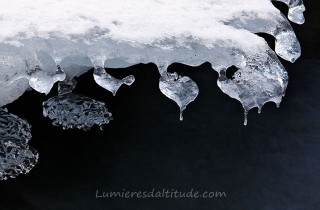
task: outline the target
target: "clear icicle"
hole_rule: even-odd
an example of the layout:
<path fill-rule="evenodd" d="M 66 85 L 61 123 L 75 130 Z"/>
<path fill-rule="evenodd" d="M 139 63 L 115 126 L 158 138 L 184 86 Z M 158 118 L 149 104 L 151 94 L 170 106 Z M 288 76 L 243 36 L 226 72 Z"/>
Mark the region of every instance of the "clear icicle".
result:
<path fill-rule="evenodd" d="M 248 120 L 248 110 L 244 110 L 244 126 L 247 126 Z"/>
<path fill-rule="evenodd" d="M 183 110 L 180 109 L 180 117 L 179 118 L 181 122 L 183 119 Z"/>
<path fill-rule="evenodd" d="M 172 100 L 176 102 L 180 109 L 180 119 L 182 122 L 183 118 L 183 112 L 189 103 L 195 100 L 195 99 L 198 95 L 199 91 L 198 87 L 195 82 L 188 77 L 186 76 L 181 77 L 176 73 L 162 73 L 164 74 L 160 77 L 159 84 L 160 91 L 166 96 Z"/>
<path fill-rule="evenodd" d="M 115 96 L 119 88 L 124 84 L 128 85 L 129 87 L 135 81 L 135 77 L 132 75 L 130 75 L 122 79 L 117 79 L 113 77 L 106 72 L 104 68 L 100 67 L 98 67 L 94 69 L 94 74 L 93 72 L 94 79 L 98 85 L 109 91 Z"/>

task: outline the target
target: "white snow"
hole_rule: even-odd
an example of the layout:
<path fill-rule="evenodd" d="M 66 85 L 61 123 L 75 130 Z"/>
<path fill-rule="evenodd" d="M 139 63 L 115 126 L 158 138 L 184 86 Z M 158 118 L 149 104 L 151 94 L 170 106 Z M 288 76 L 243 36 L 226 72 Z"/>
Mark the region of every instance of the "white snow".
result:
<path fill-rule="evenodd" d="M 269 0 L 157 0 L 47 0 L 10 0 L 3 3 L 0 9 L 0 43 L 19 43 L 19 39 L 30 38 L 36 36 L 44 38 L 53 37 L 57 37 L 69 39 L 83 35 L 97 27 L 103 31 L 109 31 L 109 33 L 103 35 L 118 41 L 128 41 L 148 44 L 157 40 L 161 40 L 167 37 L 185 37 L 190 36 L 200 39 L 209 45 L 213 43 L 217 40 L 232 40 L 232 43 L 246 47 L 259 46 L 259 39 L 251 40 L 247 39 L 248 31 L 244 30 L 240 34 L 238 29 L 226 26 L 223 22 L 236 17 L 241 17 L 242 12 L 266 19 L 280 13 L 272 4 Z"/>
<path fill-rule="evenodd" d="M 26 79 L 32 88 L 41 93 L 48 93 L 56 81 L 69 80 L 95 67 L 94 78 L 97 84 L 115 94 L 122 84 L 130 85 L 134 80 L 133 75 L 122 79 L 117 79 L 106 73 L 103 68 L 122 68 L 139 63 L 155 63 L 158 67 L 161 80 L 159 88 L 167 96 L 178 103 L 182 110 L 195 98 L 198 92 L 197 85 L 188 77 L 178 77 L 171 81 L 167 71 L 167 66 L 175 62 L 196 66 L 209 61 L 213 69 L 219 73 L 218 86 L 225 93 L 241 102 L 246 112 L 255 107 L 261 108 L 266 102 L 271 101 L 279 104 L 288 84 L 288 75 L 276 55 L 293 62 L 301 55 L 300 45 L 289 22 L 270 0 L 31 0 L 1 0 L 0 18 L 0 107 L 18 98 L 28 87 Z M 304 6 L 302 0 L 276 0 L 286 3 L 289 7 L 289 19 L 299 24 L 304 22 Z M 275 37 L 275 54 L 265 40 L 254 33 L 266 33 Z M 233 65 L 239 69 L 233 80 L 225 77 L 226 69 Z M 188 78 L 183 80 L 177 78 Z"/>

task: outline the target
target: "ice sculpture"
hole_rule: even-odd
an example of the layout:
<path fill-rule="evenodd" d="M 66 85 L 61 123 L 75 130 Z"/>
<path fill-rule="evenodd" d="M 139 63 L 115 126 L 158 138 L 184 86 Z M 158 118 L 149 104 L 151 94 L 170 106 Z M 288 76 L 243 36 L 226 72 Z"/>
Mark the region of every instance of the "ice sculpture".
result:
<path fill-rule="evenodd" d="M 66 1 L 46 0 L 33 0 L 32 4 L 24 0 L 12 0 L 6 2 L 5 7 L 0 7 L 0 107 L 12 102 L 21 96 L 26 90 L 33 89 L 41 93 L 49 93 L 55 82 L 59 82 L 59 94 L 43 103 L 43 114 L 51 119 L 54 125 L 60 125 L 64 128 L 90 129 L 94 124 L 101 126 L 108 123 L 112 118 L 104 103 L 72 92 L 76 85 L 75 78 L 93 68 L 93 78 L 97 84 L 109 91 L 114 95 L 123 84 L 130 85 L 136 80 L 131 74 L 122 79 L 118 79 L 107 73 L 105 68 L 124 68 L 140 63 L 156 63 L 159 71 L 159 89 L 166 96 L 177 103 L 180 109 L 180 121 L 188 104 L 195 100 L 199 92 L 198 86 L 191 78 L 166 71 L 169 65 L 176 62 L 196 66 L 208 61 L 219 76 L 217 83 L 219 88 L 229 96 L 240 101 L 244 109 L 246 126 L 248 111 L 256 106 L 260 113 L 262 106 L 271 100 L 279 106 L 288 84 L 288 75 L 277 56 L 294 63 L 301 53 L 300 45 L 289 22 L 279 10 L 275 8 L 270 0 L 178 0 L 174 1 L 164 0 L 111 0 L 107 1 L 95 0 L 70 0 Z M 37 163 L 38 153 L 27 144 L 31 138 L 30 125 L 19 118 L 1 109 L 0 114 L 0 180 L 26 173 Z M 275 0 L 287 4 L 289 8 L 288 19 L 300 25 L 304 22 L 303 12 L 305 8 L 302 0 Z M 275 52 L 271 49 L 263 38 L 259 37 L 256 33 L 266 33 L 276 37 Z M 227 78 L 227 71 L 232 65 L 238 69 L 231 78 Z"/>
<path fill-rule="evenodd" d="M 76 83 L 75 79 L 70 81 L 62 82 L 59 83 L 59 95 L 49 99 L 43 103 L 43 115 L 51 119 L 53 125 L 57 126 L 61 125 L 63 129 L 76 128 L 85 130 L 89 130 L 95 124 L 99 125 L 102 131 L 104 124 L 108 124 L 111 119 L 112 121 L 112 114 L 108 112 L 108 111 L 104 103 L 95 100 L 87 97 L 72 93 Z"/>
<path fill-rule="evenodd" d="M 203 0 L 199 1 L 183 0 L 172 2 L 167 0 L 159 1 L 146 0 L 137 2 L 117 1 L 102 2 L 97 0 L 89 2 L 85 0 L 63 2 L 48 0 L 36 0 L 33 7 L 23 0 L 14 0 L 9 2 L 6 9 L 1 11 L 1 23 L 0 46 L 2 83 L 0 83 L 3 88 L 0 104 L 4 105 L 16 99 L 30 86 L 39 92 L 48 93 L 54 82 L 72 78 L 94 67 L 94 79 L 99 85 L 115 94 L 119 87 L 123 84 L 131 85 L 134 80 L 132 76 L 119 80 L 106 73 L 102 67 L 125 67 L 138 63 L 154 62 L 158 65 L 161 77 L 159 82 L 160 90 L 168 97 L 177 102 L 181 110 L 185 109 L 186 105 L 195 99 L 198 92 L 196 85 L 191 79 L 173 79 L 163 66 L 169 66 L 173 61 L 196 66 L 208 60 L 219 74 L 218 86 L 227 94 L 241 102 L 246 112 L 255 106 L 260 108 L 268 101 L 280 102 L 287 86 L 288 76 L 282 65 L 263 39 L 252 33 L 264 32 L 276 36 L 276 53 L 284 59 L 294 62 L 300 55 L 300 46 L 288 21 L 272 4 L 269 0 L 246 0 L 215 1 Z M 304 22 L 303 14 L 304 8 L 302 0 L 281 0 L 290 7 L 289 19 L 300 24 Z M 226 69 L 233 65 L 239 68 L 234 79 L 226 79 L 225 74 Z M 100 11 L 100 7 L 108 8 L 108 12 Z M 190 97 L 177 97 L 189 95 Z"/>
<path fill-rule="evenodd" d="M 288 83 L 288 75 L 273 51 L 262 38 L 254 34 L 261 32 L 273 35 L 276 39 L 275 52 L 284 59 L 293 62 L 300 56 L 300 45 L 288 21 L 279 10 L 274 7 L 270 0 L 231 0 L 227 1 L 215 0 L 178 0 L 173 2 L 168 0 L 113 0 L 109 1 L 87 0 L 56 1 L 52 0 L 34 0 L 32 5 L 24 0 L 13 0 L 6 3 L 6 8 L 0 9 L 0 84 L 1 90 L 0 107 L 15 100 L 30 87 L 41 93 L 48 93 L 56 81 L 69 81 L 94 67 L 93 77 L 97 84 L 115 94 L 122 84 L 130 85 L 135 81 L 132 75 L 122 79 L 116 79 L 106 72 L 103 68 L 123 68 L 139 63 L 157 63 L 160 75 L 159 86 L 161 92 L 179 105 L 182 120 L 182 112 L 191 101 L 195 100 L 199 91 L 197 85 L 188 76 L 180 76 L 173 72 L 167 72 L 167 67 L 175 62 L 196 66 L 208 61 L 212 64 L 212 68 L 219 73 L 218 85 L 223 92 L 242 103 L 246 115 L 249 110 L 255 107 L 261 108 L 266 102 L 272 101 L 279 105 Z M 304 21 L 303 13 L 305 9 L 302 0 L 277 0 L 289 5 L 289 19 L 301 25 Z M 231 66 L 235 66 L 239 69 L 231 80 L 226 77 L 226 70 Z M 52 100 L 45 103 L 45 110 L 50 110 L 52 119 L 55 112 L 51 106 L 57 105 L 57 101 Z M 55 116 L 58 124 L 64 116 Z M 66 127 L 78 124 L 74 122 Z M 58 96 L 63 102 L 63 96 Z M 74 102 L 78 100 L 73 97 Z"/>
<path fill-rule="evenodd" d="M 24 174 L 27 173 L 34 167 L 38 160 L 38 154 L 36 150 L 28 146 L 28 141 L 31 140 L 31 126 L 25 121 L 11 114 L 6 111 L 8 110 L 0 109 L 0 180 L 5 180 L 9 178 L 14 178 L 20 174 Z"/>

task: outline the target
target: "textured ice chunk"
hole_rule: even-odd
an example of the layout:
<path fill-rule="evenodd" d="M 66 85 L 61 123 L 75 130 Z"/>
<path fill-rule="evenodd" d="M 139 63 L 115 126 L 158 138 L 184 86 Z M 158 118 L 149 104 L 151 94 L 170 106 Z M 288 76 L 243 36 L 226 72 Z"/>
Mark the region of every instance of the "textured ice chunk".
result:
<path fill-rule="evenodd" d="M 0 180 L 5 180 L 9 178 L 16 178 L 20 174 L 24 174 L 29 173 L 31 169 L 35 166 L 38 160 L 38 154 L 36 150 L 24 143 L 21 140 L 9 137 L 0 137 Z"/>
<path fill-rule="evenodd" d="M 6 110 L 0 108 L 0 136 L 4 136 L 14 138 L 20 140 L 25 143 L 28 143 L 29 140 L 31 140 L 31 125 L 29 124 L 24 120 L 10 113 Z"/>
<path fill-rule="evenodd" d="M 104 124 L 108 124 L 111 119 L 112 121 L 112 115 L 107 109 L 104 103 L 95 100 L 87 97 L 75 94 L 70 92 L 53 97 L 43 103 L 43 115 L 50 118 L 52 120 L 52 124 L 56 126 L 61 126 L 65 129 L 72 128 L 76 128 L 86 130 L 90 129 L 94 124 L 101 126 L 101 130 Z"/>
<path fill-rule="evenodd" d="M 0 109 L 0 180 L 5 180 L 9 178 L 14 178 L 20 174 L 26 174 L 34 167 L 38 160 L 38 154 L 36 150 L 28 146 L 28 142 L 31 138 L 31 126 L 25 121 L 14 115 L 9 113 L 5 109 Z"/>

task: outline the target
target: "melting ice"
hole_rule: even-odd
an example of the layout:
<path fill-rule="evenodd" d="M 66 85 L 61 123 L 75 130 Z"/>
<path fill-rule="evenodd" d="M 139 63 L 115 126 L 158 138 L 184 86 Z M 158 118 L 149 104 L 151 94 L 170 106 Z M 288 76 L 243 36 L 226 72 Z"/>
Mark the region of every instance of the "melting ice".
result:
<path fill-rule="evenodd" d="M 289 22 L 279 10 L 274 7 L 270 0 L 232 0 L 228 1 L 212 0 L 202 0 L 198 1 L 186 0 L 171 1 L 167 0 L 134 0 L 129 2 L 125 0 L 100 1 L 96 0 L 71 0 L 67 2 L 48 0 L 35 0 L 32 5 L 22 0 L 12 0 L 6 4 L 6 8 L 0 9 L 0 80 L 1 92 L 0 107 L 15 100 L 30 87 L 41 93 L 48 93 L 55 82 L 72 79 L 94 67 L 93 76 L 98 85 L 115 94 L 122 84 L 131 85 L 134 81 L 134 77 L 129 75 L 122 79 L 117 79 L 103 70 L 104 67 L 113 68 L 123 68 L 139 63 L 155 62 L 158 66 L 160 75 L 159 86 L 162 93 L 177 103 L 182 112 L 190 102 L 194 100 L 198 93 L 197 87 L 190 77 L 176 75 L 178 78 L 173 80 L 166 68 L 172 63 L 177 62 L 196 66 L 208 61 L 212 64 L 212 68 L 219 73 L 218 87 L 225 93 L 241 102 L 246 113 L 254 107 L 260 108 L 268 101 L 280 102 L 288 84 L 288 75 L 275 54 L 263 39 L 254 33 L 268 33 L 276 38 L 275 53 L 286 60 L 293 62 L 300 56 L 300 45 Z M 305 9 L 302 0 L 280 0 L 289 6 L 289 20 L 299 24 L 304 22 L 303 12 Z M 231 66 L 239 68 L 234 79 L 227 79 L 224 72 Z"/>
<path fill-rule="evenodd" d="M 76 77 L 93 68 L 93 78 L 98 85 L 115 95 L 122 84 L 130 85 L 136 80 L 131 74 L 119 80 L 106 72 L 104 68 L 124 68 L 140 63 L 156 63 L 159 71 L 159 89 L 167 97 L 176 102 L 180 109 L 180 120 L 188 104 L 195 100 L 199 92 L 198 86 L 190 77 L 167 71 L 168 66 L 175 62 L 193 66 L 197 66 L 209 61 L 212 67 L 219 75 L 217 85 L 224 93 L 241 102 L 244 109 L 245 119 L 250 109 L 257 107 L 260 111 L 264 104 L 271 101 L 279 105 L 288 85 L 288 74 L 276 55 L 293 63 L 301 54 L 300 45 L 288 20 L 280 11 L 273 6 L 271 0 L 197 0 L 178 0 L 174 1 L 164 0 L 111 0 L 107 1 L 93 0 L 72 0 L 66 1 L 44 0 L 33 0 L 32 4 L 24 0 L 13 0 L 6 2 L 6 6 L 0 8 L 0 107 L 12 102 L 21 96 L 26 90 L 33 89 L 41 93 L 49 93 L 55 83 L 59 81 L 59 95 L 43 102 L 43 113 L 52 120 L 54 125 L 60 125 L 64 128 L 72 128 L 89 129 L 92 125 L 106 125 L 112 118 L 104 103 L 89 98 L 73 92 Z M 1 140 L 0 145 L 1 163 L 0 178 L 13 177 L 32 168 L 37 159 L 37 154 L 27 146 L 27 142 L 18 136 L 7 135 L 11 129 L 5 127 L 18 120 L 2 110 L 0 114 L 6 121 L 0 127 Z M 277 0 L 289 5 L 288 19 L 300 25 L 304 22 L 303 12 L 305 8 L 302 0 Z M 256 33 L 266 33 L 276 37 L 275 52 L 270 48 L 264 39 L 256 35 Z M 226 78 L 226 70 L 233 65 L 238 69 L 232 79 Z M 30 161 L 24 165 L 14 161 L 18 156 L 20 161 Z M 17 126 L 22 133 L 29 136 L 30 132 Z M 12 148 L 20 152 L 16 155 L 9 152 Z"/>

